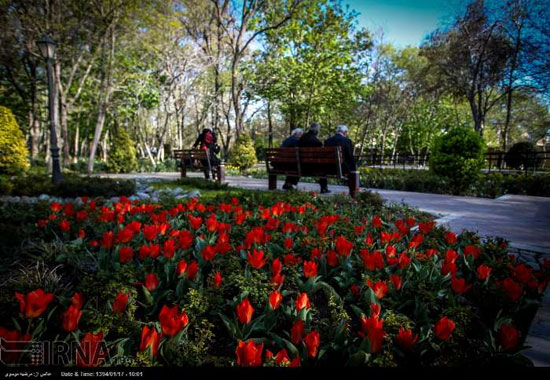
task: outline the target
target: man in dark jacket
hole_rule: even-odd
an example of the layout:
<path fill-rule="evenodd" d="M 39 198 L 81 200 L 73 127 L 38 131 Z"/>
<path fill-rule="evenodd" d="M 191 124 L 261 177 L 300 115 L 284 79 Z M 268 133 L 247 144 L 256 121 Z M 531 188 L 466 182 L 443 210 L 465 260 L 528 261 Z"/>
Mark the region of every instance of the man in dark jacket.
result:
<path fill-rule="evenodd" d="M 328 147 L 333 146 L 340 146 L 341 148 L 343 161 L 342 165 L 343 173 L 348 179 L 349 183 L 351 184 L 350 189 L 355 189 L 356 185 L 355 183 L 357 170 L 355 159 L 353 154 L 354 146 L 352 142 L 348 137 L 348 130 L 347 126 L 343 125 L 339 125 L 336 130 L 336 134 L 324 141 L 324 146 Z M 350 195 L 354 196 L 354 193 Z"/>
<path fill-rule="evenodd" d="M 297 129 L 292 130 L 291 135 L 282 142 L 281 147 L 288 148 L 292 147 L 296 147 L 298 142 L 302 136 L 304 131 L 300 128 L 295 128 Z"/>
<path fill-rule="evenodd" d="M 312 123 L 309 128 L 308 132 L 303 135 L 298 142 L 297 147 L 322 147 L 323 145 L 321 141 L 317 137 L 321 126 L 317 123 Z M 321 189 L 321 193 L 331 193 L 328 189 L 328 183 L 327 178 L 320 178 L 319 182 Z M 303 170 L 307 172 L 307 168 L 302 168 Z"/>
<path fill-rule="evenodd" d="M 291 135 L 283 141 L 281 147 L 286 148 L 292 148 L 296 147 L 299 140 L 303 136 L 303 131 L 301 128 L 297 128 L 291 131 Z M 293 176 L 287 176 L 285 179 L 285 184 L 281 187 L 285 190 L 290 190 L 295 188 L 292 186 L 296 186 L 299 180 L 299 177 Z"/>
<path fill-rule="evenodd" d="M 349 173 L 356 170 L 356 164 L 355 159 L 353 154 L 353 150 L 354 150 L 352 141 L 347 137 L 348 133 L 348 128 L 344 125 L 338 125 L 335 135 L 325 140 L 324 146 L 328 147 L 333 146 L 341 146 L 342 153 L 343 159 L 343 169 L 344 173 Z"/>

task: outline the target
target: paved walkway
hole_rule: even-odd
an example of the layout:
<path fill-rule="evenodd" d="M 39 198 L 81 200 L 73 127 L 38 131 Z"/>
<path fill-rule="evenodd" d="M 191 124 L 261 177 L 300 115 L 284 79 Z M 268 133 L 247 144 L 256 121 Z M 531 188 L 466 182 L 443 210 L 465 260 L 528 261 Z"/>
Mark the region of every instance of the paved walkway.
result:
<path fill-rule="evenodd" d="M 536 254 L 550 257 L 550 198 L 514 195 L 508 195 L 495 199 L 456 196 L 377 189 L 369 189 L 380 194 L 386 200 L 409 205 L 438 216 L 437 221 L 458 233 L 465 229 L 476 232 L 482 237 L 500 236 L 510 241 L 511 247 L 525 251 L 527 259 L 532 260 Z M 536 366 L 550 367 L 550 288 L 548 286 L 543 302 L 532 324 L 525 345 L 532 347 L 523 353 L 531 359 Z M 227 181 L 230 186 L 250 189 L 267 190 L 267 180 L 250 178 L 239 176 L 228 176 Z M 101 176 L 133 179 L 151 179 L 174 180 L 179 178 L 179 173 L 139 173 L 135 174 L 103 175 Z M 298 186 L 298 190 L 319 192 L 319 184 L 302 182 Z M 328 185 L 333 194 L 347 194 L 348 190 L 346 186 Z M 189 177 L 201 177 L 202 173 L 189 173 Z M 278 180 L 277 189 L 281 188 L 283 182 Z"/>

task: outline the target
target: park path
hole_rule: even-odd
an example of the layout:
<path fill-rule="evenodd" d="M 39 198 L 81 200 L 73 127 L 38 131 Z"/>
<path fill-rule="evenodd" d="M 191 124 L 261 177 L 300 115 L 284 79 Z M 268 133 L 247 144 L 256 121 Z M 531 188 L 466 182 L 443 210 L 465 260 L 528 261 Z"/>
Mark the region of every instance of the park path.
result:
<path fill-rule="evenodd" d="M 550 257 L 550 198 L 515 195 L 506 195 L 496 199 L 480 198 L 376 189 L 368 189 L 379 194 L 387 201 L 406 204 L 435 215 L 439 224 L 444 224 L 453 231 L 459 233 L 466 229 L 478 233 L 479 236 L 488 237 L 500 236 L 510 241 L 510 247 L 518 251 L 523 258 L 532 262 L 541 257 Z M 546 291 L 542 305 L 534 319 L 525 343 L 530 348 L 523 352 L 537 366 L 550 367 L 550 285 Z M 267 190 L 267 179 L 257 179 L 240 176 L 226 176 L 227 183 L 231 186 L 248 189 Z M 142 180 L 175 180 L 179 178 L 179 173 L 136 173 L 134 174 L 100 174 L 106 177 Z M 302 182 L 298 186 L 298 191 L 319 192 L 319 184 Z M 333 194 L 347 194 L 348 190 L 346 186 L 328 185 Z M 203 173 L 187 173 L 191 177 L 201 177 Z M 281 188 L 283 182 L 278 180 L 277 189 Z"/>

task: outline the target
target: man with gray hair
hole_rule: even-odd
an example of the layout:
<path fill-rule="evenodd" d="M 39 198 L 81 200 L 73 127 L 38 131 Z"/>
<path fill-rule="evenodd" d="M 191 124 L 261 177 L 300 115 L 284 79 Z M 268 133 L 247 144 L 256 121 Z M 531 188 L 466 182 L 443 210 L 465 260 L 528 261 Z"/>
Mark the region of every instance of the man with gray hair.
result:
<path fill-rule="evenodd" d="M 281 145 L 281 147 L 289 148 L 292 147 L 296 147 L 299 140 L 302 136 L 304 131 L 300 128 L 294 128 L 296 129 L 292 130 L 291 135 L 284 140 Z"/>
<path fill-rule="evenodd" d="M 354 149 L 354 145 L 352 141 L 348 138 L 348 127 L 344 125 L 338 125 L 336 129 L 335 135 L 325 140 L 324 145 L 325 147 L 336 146 L 340 146 L 342 151 L 342 156 L 343 160 L 342 167 L 344 176 L 345 174 L 349 179 L 349 181 L 356 181 L 357 175 L 357 168 L 355 160 L 353 153 Z M 356 185 L 352 186 L 355 190 Z"/>

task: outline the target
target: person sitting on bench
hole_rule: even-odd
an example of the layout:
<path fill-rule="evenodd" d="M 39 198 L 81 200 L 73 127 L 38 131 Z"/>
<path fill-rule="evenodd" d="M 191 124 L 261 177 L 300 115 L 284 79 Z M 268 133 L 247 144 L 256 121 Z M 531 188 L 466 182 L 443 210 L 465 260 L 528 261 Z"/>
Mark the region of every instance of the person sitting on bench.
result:
<path fill-rule="evenodd" d="M 303 134 L 303 130 L 301 128 L 297 128 L 291 131 L 291 135 L 282 142 L 281 147 L 286 148 L 292 148 L 296 147 L 299 140 Z M 296 186 L 299 180 L 299 177 L 293 176 L 287 176 L 284 185 L 281 187 L 285 190 L 290 190 L 295 188 L 292 186 Z"/>
<path fill-rule="evenodd" d="M 298 147 L 322 147 L 323 145 L 321 141 L 317 137 L 321 126 L 317 123 L 312 123 L 309 128 L 308 132 L 303 135 L 300 139 L 297 144 Z M 330 193 L 330 190 L 328 190 L 328 183 L 327 178 L 320 178 L 319 182 L 321 190 L 319 191 L 322 193 Z M 305 172 L 308 172 L 308 167 L 304 167 L 301 169 Z M 299 179 L 295 182 L 297 183 Z"/>
<path fill-rule="evenodd" d="M 200 145 L 200 149 L 207 151 L 208 160 L 201 160 L 201 163 L 204 168 L 205 179 L 210 179 L 209 166 L 211 171 L 216 174 L 216 169 L 221 161 L 217 158 L 215 154 L 217 149 L 219 152 L 219 148 L 217 148 L 216 140 L 216 136 L 209 128 L 205 128 L 197 138 L 193 146 L 193 149 Z"/>
<path fill-rule="evenodd" d="M 353 142 L 348 137 L 348 127 L 344 125 L 338 125 L 336 129 L 336 133 L 331 137 L 325 140 L 324 145 L 325 147 L 329 147 L 340 146 L 342 151 L 342 159 L 343 157 L 342 168 L 343 174 L 352 180 L 351 176 L 356 172 L 357 168 L 355 160 L 353 153 L 354 147 Z"/>

